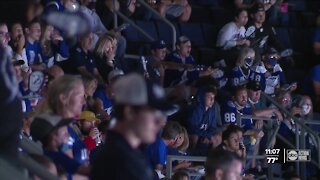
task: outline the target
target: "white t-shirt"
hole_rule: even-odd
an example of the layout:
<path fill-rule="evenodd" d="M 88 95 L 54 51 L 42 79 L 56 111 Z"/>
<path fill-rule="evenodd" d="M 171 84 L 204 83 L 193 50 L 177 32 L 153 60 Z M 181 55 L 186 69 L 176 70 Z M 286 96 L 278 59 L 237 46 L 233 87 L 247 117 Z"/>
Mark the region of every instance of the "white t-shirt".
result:
<path fill-rule="evenodd" d="M 223 28 L 219 31 L 217 40 L 216 45 L 217 47 L 221 47 L 226 50 L 236 46 L 236 41 L 245 37 L 245 34 L 246 30 L 243 26 L 239 28 L 235 23 L 236 22 L 231 22 L 221 27 Z"/>

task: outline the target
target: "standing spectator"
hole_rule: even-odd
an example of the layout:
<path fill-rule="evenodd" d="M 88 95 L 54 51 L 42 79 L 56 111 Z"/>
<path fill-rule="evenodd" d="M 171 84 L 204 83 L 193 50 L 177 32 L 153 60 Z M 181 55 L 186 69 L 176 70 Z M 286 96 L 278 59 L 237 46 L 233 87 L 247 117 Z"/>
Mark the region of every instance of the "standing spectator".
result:
<path fill-rule="evenodd" d="M 205 176 L 205 180 L 216 180 L 223 179 L 234 180 L 241 179 L 242 169 L 242 162 L 243 160 L 236 154 L 232 152 L 221 150 L 215 150 L 211 152 L 210 152 L 207 158 L 207 160 L 205 164 L 205 170 L 206 174 Z"/>
<path fill-rule="evenodd" d="M 199 92 L 199 100 L 198 104 L 194 107 L 188 120 L 188 129 L 191 139 L 193 145 L 204 145 L 208 146 L 213 144 L 211 143 L 217 143 L 213 145 L 214 147 L 218 146 L 221 142 L 221 134 L 220 127 L 222 126 L 221 121 L 220 113 L 220 109 L 219 105 L 215 101 L 215 97 L 217 93 L 215 87 L 210 86 Z"/>
<path fill-rule="evenodd" d="M 25 46 L 26 52 L 27 57 L 29 66 L 33 69 L 31 70 L 38 70 L 42 71 L 46 68 L 44 64 L 43 63 L 41 56 L 41 46 L 39 40 L 40 40 L 41 32 L 41 28 L 40 21 L 39 21 L 36 19 L 35 19 L 29 23 L 28 24 L 25 28 L 26 36 L 26 42 Z"/>
<path fill-rule="evenodd" d="M 248 14 L 246 10 L 242 9 L 239 9 L 235 11 L 234 21 L 231 22 L 223 26 L 221 30 L 219 31 L 217 40 L 216 45 L 218 47 L 224 50 L 229 50 L 236 47 L 245 45 L 249 46 L 250 45 L 250 41 L 246 39 L 246 38 L 245 34 L 246 30 L 244 26 L 247 24 L 248 20 Z"/>
<path fill-rule="evenodd" d="M 45 25 L 43 26 L 42 27 L 42 31 L 40 39 L 41 50 L 42 54 L 42 59 L 45 64 L 47 68 L 49 68 L 58 63 L 65 60 L 69 57 L 69 48 L 63 38 L 57 30 L 55 30 L 53 26 L 49 25 Z"/>
<path fill-rule="evenodd" d="M 70 60 L 72 63 L 71 65 L 73 66 L 72 69 L 75 67 L 77 72 L 83 76 L 92 76 L 96 77 L 99 83 L 100 83 L 104 82 L 96 66 L 93 53 L 90 51 L 91 49 L 93 38 L 92 40 L 93 36 L 92 33 L 87 33 L 79 38 L 78 44 L 76 46 L 71 52 Z"/>
<path fill-rule="evenodd" d="M 114 113 L 117 120 L 117 123 L 113 129 L 108 132 L 106 142 L 102 150 L 97 155 L 93 163 L 91 178 L 96 180 L 105 179 L 107 175 L 109 179 L 118 179 L 147 180 L 152 179 L 153 174 L 142 154 L 138 149 L 141 144 L 151 144 L 156 140 L 156 136 L 158 132 L 158 127 L 156 121 L 156 109 L 164 111 L 172 108 L 165 100 L 164 91 L 161 87 L 145 80 L 142 76 L 135 74 L 130 74 L 116 81 L 114 86 L 115 96 L 115 100 Z"/>
<path fill-rule="evenodd" d="M 180 36 L 182 37 L 179 37 L 176 45 L 176 51 L 168 55 L 167 60 L 170 62 L 174 62 L 180 64 L 184 64 L 189 65 L 189 68 L 181 69 L 183 70 L 167 70 L 165 76 L 165 87 L 176 85 L 183 85 L 181 84 L 187 85 L 191 83 L 195 80 L 200 76 L 204 76 L 211 75 L 214 71 L 210 68 L 206 69 L 208 70 L 202 71 L 200 72 L 195 69 L 196 63 L 191 54 L 191 43 L 190 39 L 184 36 Z"/>

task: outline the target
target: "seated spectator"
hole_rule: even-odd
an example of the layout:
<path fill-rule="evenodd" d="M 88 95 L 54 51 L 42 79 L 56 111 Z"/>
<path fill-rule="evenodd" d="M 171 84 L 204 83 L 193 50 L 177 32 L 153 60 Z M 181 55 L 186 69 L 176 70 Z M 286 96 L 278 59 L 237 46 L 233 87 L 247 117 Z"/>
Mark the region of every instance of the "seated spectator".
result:
<path fill-rule="evenodd" d="M 82 141 L 83 141 L 87 148 L 90 153 L 94 148 L 96 148 L 101 142 L 100 133 L 97 127 L 97 126 L 101 121 L 98 119 L 96 117 L 94 113 L 90 111 L 83 111 L 78 118 L 78 119 L 76 124 L 73 124 L 73 128 Z"/>
<path fill-rule="evenodd" d="M 166 163 L 167 150 L 169 147 L 174 148 L 180 133 L 182 132 L 181 126 L 176 122 L 168 122 L 164 127 L 160 138 L 159 136 L 156 141 L 152 144 L 147 147 L 145 151 L 147 157 L 153 169 L 160 172 L 164 171 Z"/>
<path fill-rule="evenodd" d="M 250 41 L 246 39 L 246 38 L 245 34 L 246 30 L 244 26 L 247 24 L 248 20 L 248 14 L 246 10 L 243 9 L 239 9 L 235 11 L 234 19 L 235 20 L 223 26 L 221 30 L 219 31 L 217 40 L 216 45 L 218 47 L 224 50 L 229 50 L 233 48 L 240 47 L 245 45 L 248 46 L 250 45 Z"/>
<path fill-rule="evenodd" d="M 199 93 L 198 97 L 199 101 L 197 105 L 193 108 L 188 120 L 188 129 L 191 139 L 193 145 L 203 145 L 217 147 L 221 142 L 221 132 L 220 127 L 222 126 L 221 121 L 220 113 L 220 109 L 219 105 L 215 101 L 215 97 L 217 93 L 215 87 L 209 86 Z"/>
<path fill-rule="evenodd" d="M 73 159 L 72 159 L 60 151 L 59 149 L 63 144 L 68 142 L 69 137 L 68 130 L 68 124 L 72 121 L 69 119 L 65 119 L 60 116 L 55 115 L 48 113 L 42 114 L 37 116 L 34 120 L 31 125 L 31 134 L 34 139 L 40 141 L 43 145 L 44 153 L 53 160 L 57 167 L 60 167 L 68 173 L 68 177 L 78 173 L 79 174 L 88 175 L 90 171 L 88 166 L 82 165 Z"/>
<path fill-rule="evenodd" d="M 214 151 L 210 152 L 207 158 L 205 165 L 205 180 L 209 180 L 230 179 L 241 179 L 242 175 L 242 167 L 243 169 L 242 163 L 243 159 L 242 159 L 235 153 L 227 151 L 221 150 L 212 150 Z"/>
<path fill-rule="evenodd" d="M 40 21 L 39 21 L 35 19 L 26 25 L 28 26 L 25 27 L 26 37 L 26 42 L 25 46 L 27 59 L 28 61 L 28 65 L 34 70 L 44 71 L 46 68 L 46 67 L 43 63 L 41 56 L 42 51 L 41 48 L 40 42 L 39 42 L 41 34 L 41 28 Z"/>
<path fill-rule="evenodd" d="M 94 77 L 90 76 L 83 76 L 82 78 L 84 86 L 85 92 L 85 96 L 86 104 L 84 108 L 85 110 L 94 111 L 95 113 L 95 103 L 96 103 L 93 97 L 94 94 L 97 88 L 98 84 L 97 80 Z"/>
<path fill-rule="evenodd" d="M 117 40 L 107 34 L 102 34 L 104 35 L 101 35 L 95 47 L 94 52 L 95 61 L 97 65 L 97 68 L 98 70 L 105 82 L 107 82 L 108 76 L 111 71 L 116 68 L 115 61 L 115 55 L 117 44 Z"/>
<path fill-rule="evenodd" d="M 83 106 L 85 103 L 84 94 L 85 94 L 82 80 L 80 78 L 68 75 L 64 75 L 64 76 L 56 78 L 55 80 L 51 82 L 49 86 L 48 93 L 47 102 L 49 110 L 50 111 L 65 118 L 76 118 L 81 114 Z M 65 153 L 70 157 L 74 159 L 80 163 L 84 163 L 88 162 L 88 157 L 86 153 L 87 151 L 86 147 L 71 126 L 68 126 L 68 131 L 70 135 L 69 143 L 65 144 L 61 148 L 60 150 Z"/>
<path fill-rule="evenodd" d="M 227 127 L 227 128 L 222 134 L 222 143 L 218 148 L 218 149 L 222 149 L 228 151 L 236 153 L 237 155 L 243 159 L 246 159 L 246 149 L 243 143 L 243 131 L 239 126 L 233 125 L 231 125 Z"/>
<path fill-rule="evenodd" d="M 187 155 L 187 150 L 189 147 L 189 135 L 185 127 L 182 127 L 182 132 L 180 133 L 177 141 L 175 147 L 178 151 L 178 153 L 183 155 Z"/>
<path fill-rule="evenodd" d="M 159 12 L 162 17 L 175 18 L 182 22 L 187 22 L 190 18 L 192 9 L 187 0 L 169 0 L 161 1 L 157 0 L 153 1 L 148 0 L 147 2 L 155 9 Z M 149 12 L 150 16 L 152 16 L 152 14 L 153 13 Z"/>
<path fill-rule="evenodd" d="M 41 52 L 43 63 L 47 66 L 45 67 L 49 68 L 58 63 L 65 60 L 69 57 L 69 48 L 63 38 L 60 34 L 53 26 L 49 25 L 43 25 L 41 29 L 42 29 L 41 37 L 40 38 Z"/>
<path fill-rule="evenodd" d="M 96 1 L 86 0 L 81 0 L 81 5 L 79 9 L 80 12 L 83 13 L 89 22 L 91 29 L 92 27 L 92 32 L 94 33 L 94 37 L 93 50 L 99 38 L 102 34 L 111 32 L 115 34 L 115 38 L 113 38 L 119 43 L 115 44 L 116 48 L 114 46 L 115 56 L 118 61 L 122 61 L 124 57 L 126 49 L 126 39 L 122 36 L 121 36 L 120 32 L 117 32 L 113 29 L 107 29 L 96 12 Z M 97 7 L 98 9 L 101 7 Z"/>
<path fill-rule="evenodd" d="M 28 62 L 26 54 L 25 44 L 26 42 L 24 32 L 22 26 L 20 22 L 15 22 L 14 24 L 13 22 L 10 28 L 10 41 L 9 43 L 12 49 L 12 55 L 9 56 L 11 56 L 15 59 L 19 60 L 23 60 L 25 62 L 22 68 L 22 69 L 24 72 L 28 72 L 29 69 Z"/>
<path fill-rule="evenodd" d="M 195 69 L 196 63 L 191 54 L 191 43 L 190 39 L 184 36 L 180 36 L 182 37 L 179 37 L 176 46 L 176 51 L 168 55 L 167 60 L 167 61 L 176 63 L 189 65 L 189 68 L 185 68 L 181 70 L 167 70 L 165 76 L 165 87 L 185 84 L 183 85 L 188 85 L 198 78 L 198 77 L 211 75 L 214 71 L 210 68 L 206 70 L 200 72 Z"/>
<path fill-rule="evenodd" d="M 301 119 L 306 120 L 311 120 L 315 119 L 313 113 L 313 106 L 311 98 L 308 96 L 301 96 L 298 100 L 296 104 L 293 104 L 298 108 L 300 108 L 300 112 L 299 115 Z"/>
<path fill-rule="evenodd" d="M 257 78 L 255 72 L 251 69 L 255 63 L 255 53 L 253 49 L 249 48 L 242 48 L 240 52 L 236 62 L 236 67 L 234 67 L 230 73 L 229 82 L 230 80 L 230 85 L 234 87 L 237 86 L 246 84 L 249 80 L 254 80 Z"/>
<path fill-rule="evenodd" d="M 247 85 L 248 93 L 248 100 L 250 104 L 253 108 L 254 110 L 258 110 L 267 108 L 267 104 L 266 99 L 261 96 L 261 86 L 259 81 L 249 81 Z"/>
<path fill-rule="evenodd" d="M 266 94 L 273 96 L 275 95 L 276 90 L 286 83 L 285 77 L 282 69 L 278 63 L 280 57 L 277 51 L 273 48 L 269 48 L 266 53 L 262 56 L 262 63 L 255 67 L 255 72 L 259 75 L 256 75 L 260 78 L 255 79 L 261 82 L 261 86 Z"/>
<path fill-rule="evenodd" d="M 249 32 L 254 31 L 249 35 L 248 33 L 248 40 L 250 40 L 251 47 L 253 47 L 258 53 L 259 54 L 263 54 L 268 48 L 269 47 L 273 47 L 277 50 L 282 52 L 283 48 L 280 42 L 276 36 L 276 33 L 274 28 L 266 23 L 265 24 L 266 14 L 264 7 L 261 5 L 257 5 L 255 6 L 254 6 L 250 13 L 252 18 L 252 22 L 251 20 L 246 26 L 246 28 Z M 257 58 L 260 59 L 260 57 Z"/>
<path fill-rule="evenodd" d="M 76 68 L 77 73 L 81 74 L 83 76 L 92 76 L 96 77 L 99 83 L 103 83 L 103 79 L 100 74 L 98 70 L 94 59 L 94 55 L 90 50 L 93 42 L 92 41 L 92 33 L 87 33 L 79 38 L 78 44 L 76 46 L 71 52 L 71 54 L 70 59 L 72 63 L 72 67 L 70 68 Z"/>

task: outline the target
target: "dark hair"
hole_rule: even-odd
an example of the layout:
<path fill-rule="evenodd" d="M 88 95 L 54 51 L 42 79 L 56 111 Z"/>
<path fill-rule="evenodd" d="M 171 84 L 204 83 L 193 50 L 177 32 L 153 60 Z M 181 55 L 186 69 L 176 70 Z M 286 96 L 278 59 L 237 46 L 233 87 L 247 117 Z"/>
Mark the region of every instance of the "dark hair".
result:
<path fill-rule="evenodd" d="M 168 121 L 164 128 L 162 133 L 161 137 L 168 140 L 173 139 L 182 132 L 182 128 L 180 124 L 179 123 L 174 121 L 170 121 L 169 123 Z"/>
<path fill-rule="evenodd" d="M 175 172 L 171 179 L 172 180 L 179 180 L 183 178 L 184 177 L 188 177 L 189 180 L 189 175 L 187 171 L 185 170 L 180 170 L 176 172 Z"/>
<path fill-rule="evenodd" d="M 87 85 L 91 82 L 97 79 L 93 76 L 91 75 L 84 75 L 86 76 L 82 76 L 82 79 L 85 89 Z"/>
<path fill-rule="evenodd" d="M 103 134 L 106 134 L 106 132 L 109 126 L 110 122 L 105 120 L 103 121 L 100 122 L 102 123 L 99 123 L 97 127 L 99 131 Z"/>
<path fill-rule="evenodd" d="M 232 134 L 236 133 L 240 131 L 243 132 L 243 131 L 239 126 L 235 125 L 229 125 L 225 131 L 223 131 L 222 136 L 222 140 L 227 140 L 231 135 Z"/>
<path fill-rule="evenodd" d="M 117 120 L 117 121 L 121 122 L 121 121 L 125 120 L 125 116 L 124 111 L 126 107 L 128 107 L 132 108 L 132 110 L 136 113 L 137 113 L 142 110 L 146 108 L 146 106 L 139 106 L 129 105 L 119 104 L 115 104 L 113 107 L 113 111 L 114 115 Z"/>
<path fill-rule="evenodd" d="M 37 18 L 35 18 L 31 21 L 27 23 L 24 25 L 23 26 L 23 27 L 28 28 L 29 28 L 34 24 L 39 23 L 41 26 L 41 22 L 40 19 L 36 17 Z"/>
<path fill-rule="evenodd" d="M 238 18 L 240 14 L 244 11 L 247 12 L 247 10 L 246 9 L 238 8 L 240 9 L 236 9 L 234 12 L 234 18 Z"/>
<path fill-rule="evenodd" d="M 205 168 L 206 176 L 212 176 L 218 169 L 225 170 L 229 169 L 234 161 L 237 161 L 242 162 L 242 159 L 236 154 L 232 152 L 219 149 L 212 150 L 214 151 L 209 152 L 206 163 L 205 164 Z"/>
<path fill-rule="evenodd" d="M 203 91 L 205 93 L 203 94 L 209 93 L 213 93 L 215 96 L 217 94 L 217 90 L 215 86 L 210 86 L 212 85 L 205 87 Z"/>
<path fill-rule="evenodd" d="M 239 85 L 241 86 L 237 86 L 233 88 L 233 96 L 236 96 L 238 92 L 246 90 L 247 91 L 246 85 Z"/>

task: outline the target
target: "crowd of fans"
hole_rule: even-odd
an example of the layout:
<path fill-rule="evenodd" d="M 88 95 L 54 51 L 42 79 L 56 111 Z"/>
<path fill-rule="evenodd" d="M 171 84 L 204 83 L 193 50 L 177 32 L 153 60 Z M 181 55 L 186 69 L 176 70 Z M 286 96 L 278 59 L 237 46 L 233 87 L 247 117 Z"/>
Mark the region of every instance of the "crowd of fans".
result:
<path fill-rule="evenodd" d="M 15 121 L 14 129 L 19 132 L 21 138 L 42 143 L 33 145 L 43 150 L 43 155 L 30 156 L 44 166 L 51 173 L 63 179 L 79 179 L 83 178 L 100 179 L 156 179 L 165 177 L 166 155 L 191 156 L 207 156 L 204 179 L 248 179 L 265 174 L 268 167 L 266 160 L 248 160 L 247 156 L 257 155 L 264 150 L 270 142 L 273 147 L 287 148 L 287 144 L 278 139 L 266 135 L 279 126 L 279 134 L 286 138 L 290 143 L 295 144 L 295 134 L 300 133 L 294 120 L 283 112 L 283 108 L 302 121 L 318 119 L 320 87 L 319 65 L 314 67 L 301 87 L 295 82 L 287 82 L 282 66 L 289 67 L 287 59 L 290 54 L 277 39 L 274 28 L 267 23 L 276 20 L 281 12 L 273 13 L 279 3 L 274 0 L 259 2 L 236 0 L 231 5 L 234 10 L 234 19 L 222 27 L 217 36 L 216 44 L 221 61 L 209 67 L 199 65 L 192 55 L 192 43 L 187 36 L 178 37 L 175 50 L 170 52 L 164 40 L 157 40 L 151 44 L 150 53 L 134 63 L 126 61 L 126 40 L 117 29 L 113 27 L 113 11 L 119 9 L 129 16 L 140 12 L 145 19 L 157 19 L 151 12 L 141 9 L 135 0 L 118 0 L 115 5 L 112 0 L 49 0 L 45 2 L 32 1 L 26 20 L 13 22 L 0 22 L 0 43 L 3 48 L 3 59 L 9 59 L 11 65 L 8 72 L 14 71 L 9 80 L 4 76 L 3 82 L 10 89 L 11 95 L 5 98 L 19 97 L 18 104 L 22 104 L 23 122 Z M 76 37 L 66 38 L 64 30 L 58 29 L 42 20 L 42 15 L 56 12 L 79 11 L 90 24 L 90 31 Z M 190 20 L 191 8 L 187 0 L 146 1 L 164 17 L 184 22 Z M 45 79 L 39 92 L 40 98 L 30 98 L 30 87 L 29 76 L 36 71 L 44 72 Z M 174 175 L 171 179 L 190 179 L 187 169 L 198 164 L 187 161 L 174 161 L 172 164 Z M 320 31 L 316 31 L 314 47 L 315 53 L 319 55 L 319 43 Z M 308 148 L 313 150 L 316 148 L 309 134 L 305 134 Z M 241 115 L 264 117 L 275 121 L 265 121 L 261 118 L 252 119 L 247 117 L 238 122 Z M 262 93 L 274 98 L 281 108 L 270 103 Z M 317 172 L 314 168 L 310 168 L 310 176 Z M 31 178 L 39 179 L 36 175 Z M 286 171 L 293 170 L 287 167 Z M 14 141 L 10 138 L 6 141 Z"/>

